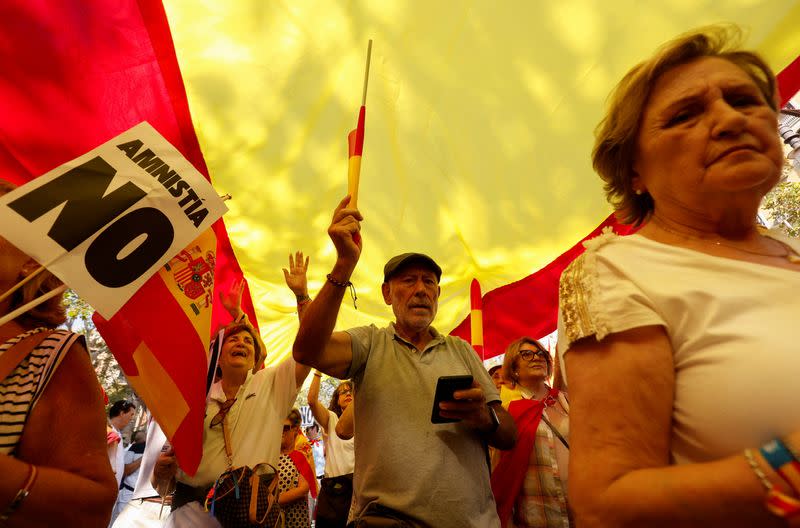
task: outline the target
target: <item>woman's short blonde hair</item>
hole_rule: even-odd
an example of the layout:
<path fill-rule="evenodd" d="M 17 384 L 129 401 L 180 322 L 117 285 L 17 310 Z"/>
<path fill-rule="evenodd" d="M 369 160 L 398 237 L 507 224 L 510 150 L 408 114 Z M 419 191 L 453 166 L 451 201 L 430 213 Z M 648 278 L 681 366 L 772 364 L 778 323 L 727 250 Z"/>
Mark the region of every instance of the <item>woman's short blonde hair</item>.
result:
<path fill-rule="evenodd" d="M 66 320 L 66 312 L 62 294 L 56 296 L 38 305 L 16 318 L 17 322 L 26 329 L 31 329 L 41 326 L 54 327 L 63 324 Z M 12 294 L 9 308 L 10 312 L 63 285 L 62 281 L 47 270 L 43 270 L 27 283 Z M 0 179 L 0 197 L 13 190 L 17 186 Z M 20 274 L 18 281 L 22 280 L 25 276 Z"/>
<path fill-rule="evenodd" d="M 546 348 L 537 340 L 527 336 L 523 336 L 509 344 L 506 350 L 502 367 L 503 375 L 506 380 L 511 380 L 518 383 L 518 378 L 514 375 L 520 353 L 521 346 L 526 343 L 532 345 L 538 349 L 547 353 L 546 359 L 548 367 L 547 372 L 548 377 L 552 375 L 553 369 L 553 360 Z"/>
<path fill-rule="evenodd" d="M 622 79 L 609 96 L 607 113 L 595 130 L 595 143 L 592 154 L 593 166 L 605 183 L 604 187 L 607 199 L 615 208 L 618 218 L 623 222 L 638 225 L 648 218 L 654 207 L 652 198 L 647 192 L 636 196 L 632 183 L 634 176 L 633 166 L 641 118 L 657 79 L 668 70 L 704 57 L 717 57 L 730 61 L 748 74 L 760 90 L 773 110 L 778 111 L 777 85 L 774 73 L 758 54 L 740 49 L 743 38 L 741 29 L 733 25 L 716 25 L 699 28 L 662 45 L 653 56 L 632 68 Z"/>

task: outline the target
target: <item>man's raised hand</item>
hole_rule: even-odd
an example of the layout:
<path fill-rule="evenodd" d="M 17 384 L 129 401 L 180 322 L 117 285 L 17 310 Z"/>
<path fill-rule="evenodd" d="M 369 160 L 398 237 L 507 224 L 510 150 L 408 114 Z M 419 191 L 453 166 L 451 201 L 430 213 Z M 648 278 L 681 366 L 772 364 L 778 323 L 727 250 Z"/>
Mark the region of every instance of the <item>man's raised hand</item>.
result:
<path fill-rule="evenodd" d="M 328 229 L 328 233 L 337 251 L 338 262 L 347 266 L 352 270 L 355 266 L 359 259 L 362 248 L 362 242 L 360 234 L 360 221 L 364 220 L 358 209 L 348 208 L 351 198 L 349 194 L 339 203 L 334 212 L 331 224 Z"/>

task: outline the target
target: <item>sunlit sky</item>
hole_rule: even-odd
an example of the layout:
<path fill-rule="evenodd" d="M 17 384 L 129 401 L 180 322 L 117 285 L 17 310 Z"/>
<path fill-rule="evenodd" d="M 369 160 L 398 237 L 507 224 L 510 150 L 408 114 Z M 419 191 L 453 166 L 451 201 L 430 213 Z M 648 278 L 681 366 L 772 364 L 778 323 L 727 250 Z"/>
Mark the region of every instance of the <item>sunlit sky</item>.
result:
<path fill-rule="evenodd" d="M 761 50 L 776 71 L 789 64 L 800 48 L 800 5 L 789 0 L 663 0 L 658 2 L 585 0 L 484 2 L 416 1 L 237 1 L 164 0 L 196 128 L 215 188 L 232 196 L 226 221 L 233 246 L 249 282 L 265 342 L 274 360 L 288 353 L 297 327 L 294 299 L 282 280 L 289 252 L 300 248 L 311 256 L 310 289 L 313 297 L 333 265 L 335 253 L 326 231 L 334 207 L 346 193 L 347 132 L 354 127 L 361 96 L 367 40 L 374 39 L 359 206 L 364 215 L 362 259 L 352 279 L 359 295 L 358 311 L 346 300 L 339 317 L 339 328 L 372 323 L 383 325 L 392 317 L 380 294 L 383 264 L 394 254 L 417 250 L 432 255 L 444 270 L 437 328 L 447 333 L 468 314 L 470 279 L 479 278 L 484 292 L 519 279 L 541 268 L 600 223 L 610 211 L 589 161 L 593 129 L 602 114 L 605 97 L 622 74 L 667 39 L 699 25 L 723 21 L 739 22 L 749 33 L 748 45 Z"/>

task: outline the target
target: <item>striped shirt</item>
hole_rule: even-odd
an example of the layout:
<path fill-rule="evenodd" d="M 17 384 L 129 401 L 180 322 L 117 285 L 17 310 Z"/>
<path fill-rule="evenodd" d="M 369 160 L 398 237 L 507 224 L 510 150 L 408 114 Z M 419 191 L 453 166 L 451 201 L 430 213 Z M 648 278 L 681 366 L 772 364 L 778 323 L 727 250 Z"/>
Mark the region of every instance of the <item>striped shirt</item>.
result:
<path fill-rule="evenodd" d="M 64 330 L 51 331 L 44 328 L 37 328 L 10 339 L 0 346 L 0 356 L 28 336 L 44 331 L 52 332 L 23 359 L 13 372 L 0 383 L 0 453 L 13 455 L 21 437 L 30 412 L 36 404 L 69 348 L 83 336 Z"/>

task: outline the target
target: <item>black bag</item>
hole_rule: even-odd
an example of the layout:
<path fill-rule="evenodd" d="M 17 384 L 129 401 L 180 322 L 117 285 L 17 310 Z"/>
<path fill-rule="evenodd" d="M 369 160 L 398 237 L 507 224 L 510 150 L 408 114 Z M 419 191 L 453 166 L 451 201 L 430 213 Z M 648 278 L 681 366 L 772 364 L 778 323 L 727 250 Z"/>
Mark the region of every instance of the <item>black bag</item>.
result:
<path fill-rule="evenodd" d="M 254 468 L 243 466 L 229 469 L 218 478 L 206 503 L 206 507 L 218 520 L 224 528 L 271 528 L 284 526 L 284 515 L 278 503 L 278 488 L 279 478 L 278 471 L 269 464 L 260 464 Z M 271 475 L 258 475 L 256 472 L 265 467 L 270 467 L 275 472 Z"/>
<path fill-rule="evenodd" d="M 285 524 L 285 516 L 278 502 L 279 488 L 279 472 L 272 464 L 262 463 L 252 468 L 248 466 L 231 467 L 233 456 L 229 432 L 227 426 L 227 413 L 233 402 L 220 410 L 227 463 L 229 467 L 216 481 L 204 505 L 217 519 L 224 528 L 283 528 Z M 272 469 L 272 475 L 264 474 L 267 467 Z"/>
<path fill-rule="evenodd" d="M 344 475 L 322 479 L 320 492 L 317 500 L 315 522 L 316 528 L 345 528 L 351 504 L 353 491 L 353 473 Z"/>

